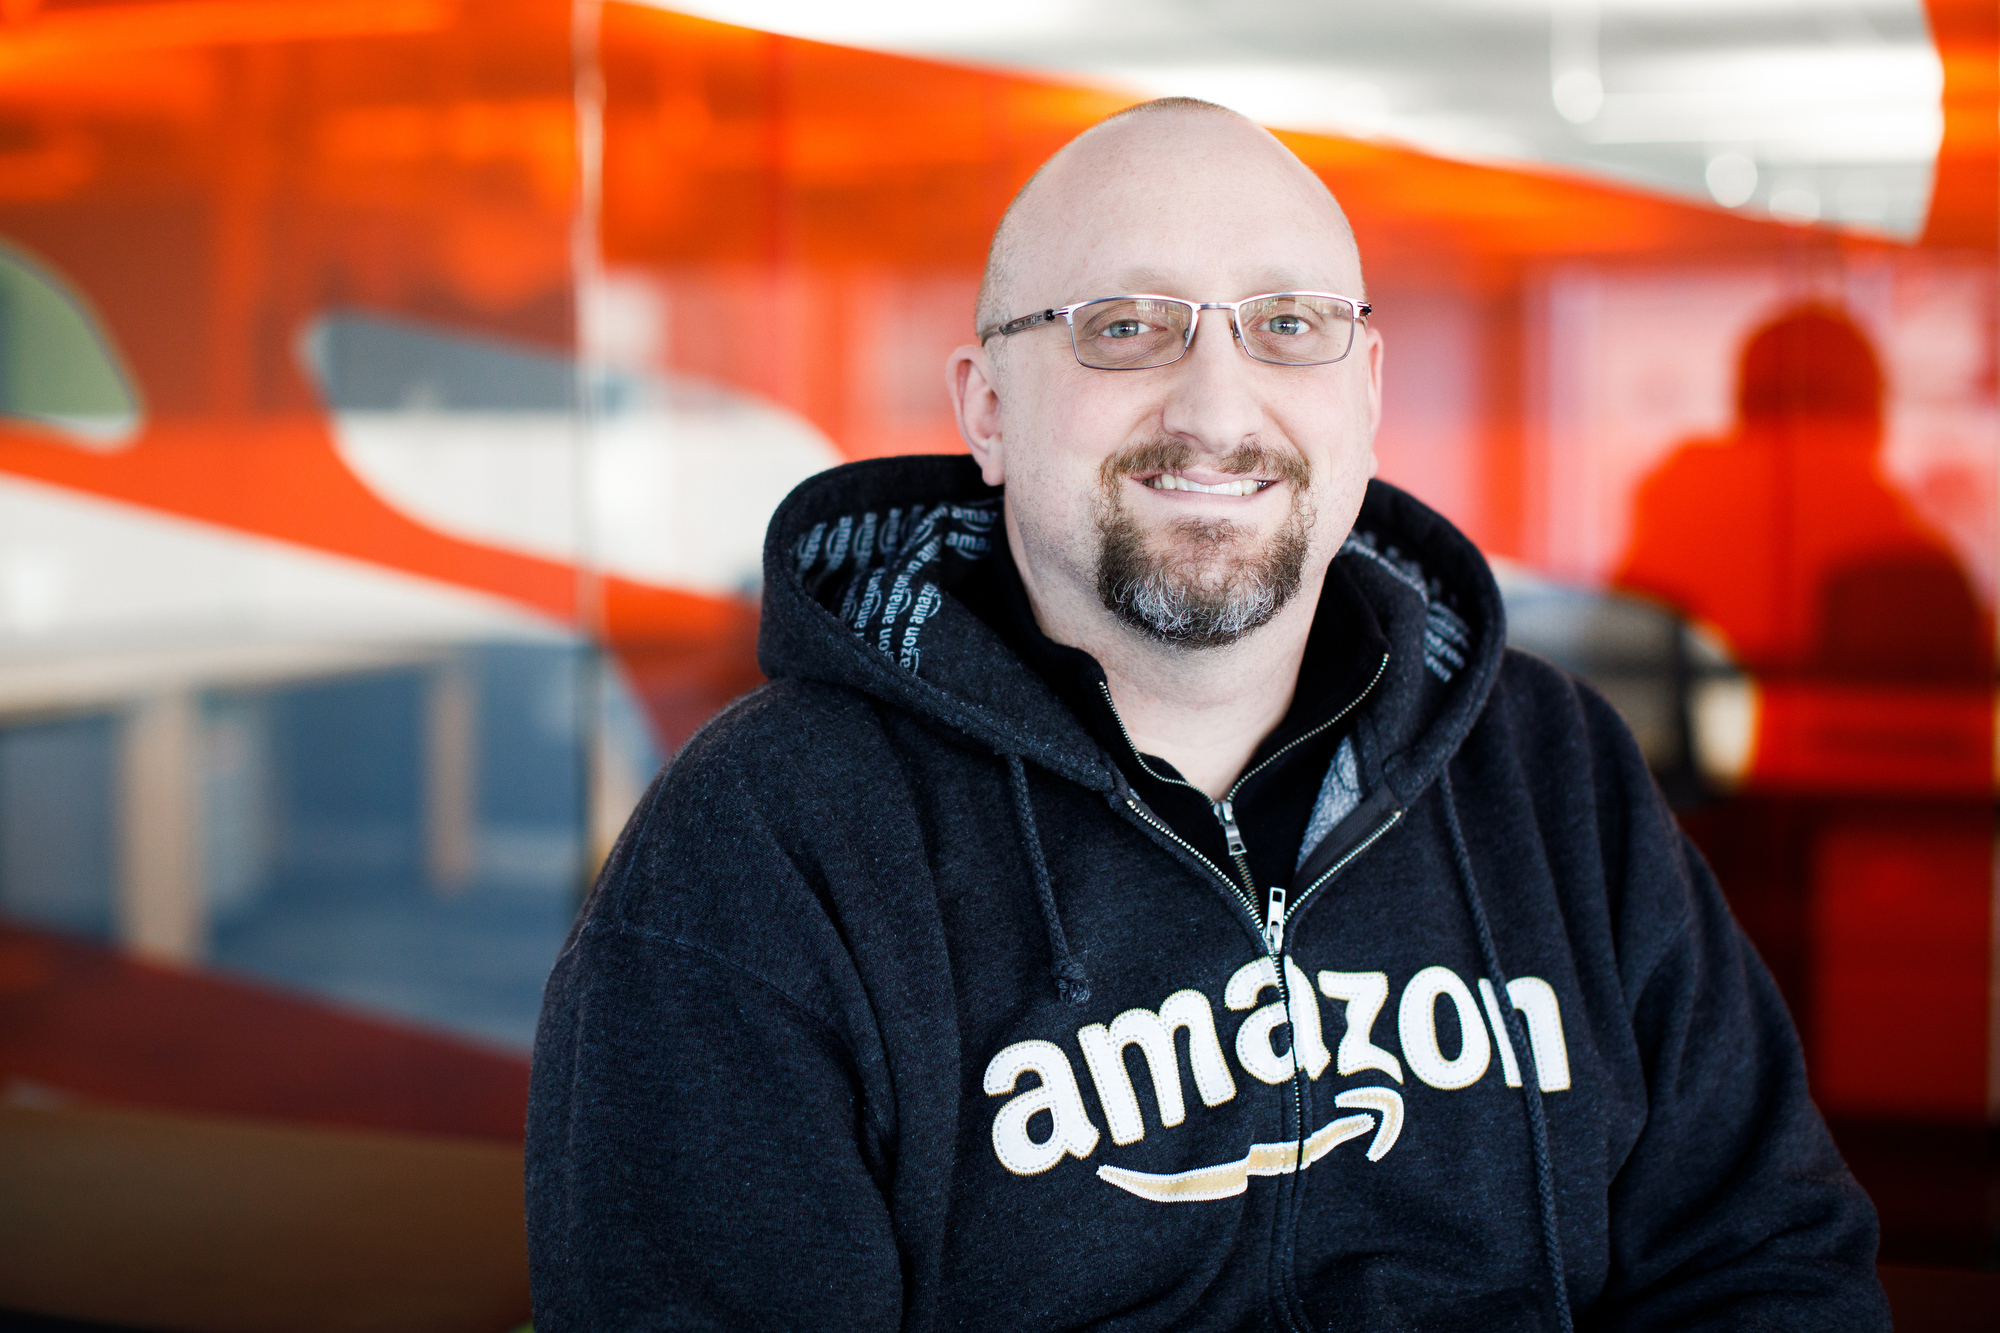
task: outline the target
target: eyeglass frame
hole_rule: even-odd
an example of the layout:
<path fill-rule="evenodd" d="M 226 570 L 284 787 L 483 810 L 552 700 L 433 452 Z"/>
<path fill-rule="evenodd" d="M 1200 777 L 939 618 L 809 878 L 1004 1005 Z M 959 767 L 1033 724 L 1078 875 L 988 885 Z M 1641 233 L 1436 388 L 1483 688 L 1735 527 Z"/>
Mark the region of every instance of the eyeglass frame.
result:
<path fill-rule="evenodd" d="M 982 347 L 994 337 L 1005 337 L 1062 319 L 1068 325 L 1073 355 L 1082 367 L 1095 370 L 1124 371 L 1165 368 L 1185 358 L 1198 331 L 1201 311 L 1212 309 L 1229 309 L 1232 340 L 1255 362 L 1301 369 L 1340 363 L 1352 352 L 1354 344 L 1353 328 L 1362 325 L 1373 310 L 1372 305 L 1337 293 L 1309 291 L 1283 291 L 1254 295 L 1235 302 L 1198 302 L 1156 294 L 1130 294 L 1090 299 L 1021 316 L 990 327 L 979 336 Z M 1073 313 L 1087 306 L 1117 301 L 1162 301 L 1189 308 L 1193 311 L 1180 353 L 1171 360 L 1144 366 L 1094 366 L 1084 360 L 1077 344 Z M 1260 357 L 1250 350 L 1240 331 L 1240 308 L 1255 302 L 1288 296 L 1326 298 L 1343 302 L 1351 308 L 1349 344 L 1340 356 L 1327 361 L 1287 362 Z"/>

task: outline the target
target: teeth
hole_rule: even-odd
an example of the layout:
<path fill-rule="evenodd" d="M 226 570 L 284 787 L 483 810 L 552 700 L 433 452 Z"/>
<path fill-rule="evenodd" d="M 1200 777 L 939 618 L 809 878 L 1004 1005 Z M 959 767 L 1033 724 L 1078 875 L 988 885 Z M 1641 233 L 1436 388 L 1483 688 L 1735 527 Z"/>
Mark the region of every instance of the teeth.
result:
<path fill-rule="evenodd" d="M 1206 485 L 1194 482 L 1177 474 L 1165 473 L 1154 478 L 1148 483 L 1157 489 L 1188 491 L 1223 495 L 1246 496 L 1257 493 L 1263 485 L 1254 479 L 1226 482 L 1214 485 Z"/>

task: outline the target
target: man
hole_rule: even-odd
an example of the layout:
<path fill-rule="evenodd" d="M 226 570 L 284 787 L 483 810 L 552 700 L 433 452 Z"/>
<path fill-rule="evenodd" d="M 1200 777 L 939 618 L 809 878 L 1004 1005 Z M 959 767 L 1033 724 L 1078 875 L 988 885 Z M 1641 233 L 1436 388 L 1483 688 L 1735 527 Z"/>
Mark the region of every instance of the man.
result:
<path fill-rule="evenodd" d="M 1270 135 L 1218 107 L 1170 100 L 1118 115 L 1064 148 L 1022 192 L 998 232 L 978 315 L 982 340 L 951 355 L 950 384 L 971 458 L 887 459 L 834 470 L 800 487 L 772 520 L 760 660 L 771 679 L 695 737 L 642 803 L 552 977 L 536 1056 L 529 1142 L 530 1233 L 538 1328 L 807 1328 L 1885 1328 L 1872 1215 L 1807 1099 L 1798 1049 L 1782 1006 L 1607 705 L 1550 667 L 1504 650 L 1500 601 L 1481 556 L 1439 517 L 1371 477 L 1382 359 L 1348 225 L 1327 190 Z"/>

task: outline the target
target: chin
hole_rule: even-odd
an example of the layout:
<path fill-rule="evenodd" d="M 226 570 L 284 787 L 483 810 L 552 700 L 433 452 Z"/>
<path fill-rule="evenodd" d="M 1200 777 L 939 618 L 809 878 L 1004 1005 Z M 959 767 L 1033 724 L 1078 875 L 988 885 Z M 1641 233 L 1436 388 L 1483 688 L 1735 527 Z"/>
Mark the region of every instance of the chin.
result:
<path fill-rule="evenodd" d="M 1265 557 L 1278 535 L 1230 519 L 1182 517 L 1169 520 L 1144 533 L 1144 543 L 1155 557 L 1190 569 L 1255 562 Z"/>

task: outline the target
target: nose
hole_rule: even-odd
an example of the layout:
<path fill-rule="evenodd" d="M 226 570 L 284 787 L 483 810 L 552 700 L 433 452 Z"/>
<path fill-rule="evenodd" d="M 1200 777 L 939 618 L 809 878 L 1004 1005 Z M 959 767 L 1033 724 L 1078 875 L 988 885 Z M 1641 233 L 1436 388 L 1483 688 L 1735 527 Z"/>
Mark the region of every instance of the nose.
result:
<path fill-rule="evenodd" d="M 1169 367 L 1161 430 L 1210 452 L 1225 454 L 1260 434 L 1264 426 L 1264 409 L 1255 387 L 1257 364 L 1237 345 L 1229 309 L 1203 310 L 1192 345 L 1180 361 Z"/>

